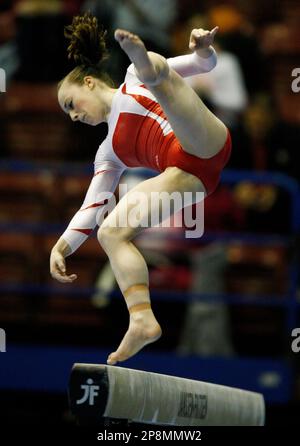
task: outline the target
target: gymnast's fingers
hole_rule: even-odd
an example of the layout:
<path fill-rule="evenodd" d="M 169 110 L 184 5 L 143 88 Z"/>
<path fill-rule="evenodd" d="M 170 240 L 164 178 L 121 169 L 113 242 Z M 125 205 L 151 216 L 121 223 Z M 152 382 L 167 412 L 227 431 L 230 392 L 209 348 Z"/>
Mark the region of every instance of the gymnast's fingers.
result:
<path fill-rule="evenodd" d="M 215 34 L 211 34 L 216 32 L 215 30 L 209 31 L 201 28 L 199 29 L 193 29 L 190 36 L 189 48 L 193 51 L 199 49 L 203 49 L 208 48 L 213 41 L 214 37 Z"/>
<path fill-rule="evenodd" d="M 66 273 L 62 273 L 56 270 L 52 270 L 51 273 L 52 277 L 62 283 L 70 283 L 74 282 L 77 278 L 77 275 L 75 274 L 67 275 Z"/>
<path fill-rule="evenodd" d="M 210 35 L 213 39 L 219 30 L 219 28 L 217 25 L 215 28 L 210 31 Z"/>
<path fill-rule="evenodd" d="M 66 267 L 65 260 L 61 253 L 57 252 L 58 251 L 54 251 L 51 253 L 50 260 L 50 272 L 53 278 L 57 280 L 62 283 L 71 283 L 78 278 L 76 274 L 67 275 L 66 271 Z"/>

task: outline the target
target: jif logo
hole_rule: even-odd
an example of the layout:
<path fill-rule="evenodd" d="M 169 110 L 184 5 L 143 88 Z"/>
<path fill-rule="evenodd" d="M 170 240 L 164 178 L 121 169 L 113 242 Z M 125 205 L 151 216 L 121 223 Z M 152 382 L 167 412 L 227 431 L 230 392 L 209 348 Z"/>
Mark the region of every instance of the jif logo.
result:
<path fill-rule="evenodd" d="M 87 378 L 87 384 L 83 385 L 82 384 L 80 388 L 84 390 L 84 394 L 82 398 L 76 401 L 76 404 L 82 404 L 86 402 L 88 399 L 88 404 L 90 405 L 94 405 L 94 399 L 98 394 L 98 390 L 101 388 L 97 385 L 93 385 L 93 379 L 89 378 L 88 380 Z"/>
<path fill-rule="evenodd" d="M 4 69 L 0 68 L 0 92 L 6 92 L 6 74 Z"/>
<path fill-rule="evenodd" d="M 1 327 L 0 330 L 0 352 L 6 352 L 6 336 L 5 329 L 4 331 Z"/>

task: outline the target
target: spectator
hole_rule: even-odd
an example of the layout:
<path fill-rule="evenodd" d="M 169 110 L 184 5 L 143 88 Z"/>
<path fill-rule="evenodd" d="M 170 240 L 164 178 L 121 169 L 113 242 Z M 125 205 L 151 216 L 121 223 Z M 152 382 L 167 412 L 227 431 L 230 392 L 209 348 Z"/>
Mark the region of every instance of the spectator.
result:
<path fill-rule="evenodd" d="M 215 45 L 218 55 L 218 62 L 216 67 L 210 72 L 188 79 L 191 86 L 198 92 L 203 94 L 209 101 L 212 105 L 215 113 L 221 119 L 232 129 L 239 123 L 240 116 L 244 111 L 247 105 L 248 97 L 243 75 L 238 59 L 231 53 L 223 50 L 221 44 Z"/>
<path fill-rule="evenodd" d="M 225 5 L 221 5 L 211 8 L 208 12 L 208 18 L 212 27 L 217 24 L 220 28 L 220 36 L 223 48 L 232 53 L 238 58 L 245 80 L 246 85 L 249 95 L 253 95 L 265 88 L 265 69 L 264 62 L 255 30 L 253 26 L 239 10 L 235 6 Z"/>

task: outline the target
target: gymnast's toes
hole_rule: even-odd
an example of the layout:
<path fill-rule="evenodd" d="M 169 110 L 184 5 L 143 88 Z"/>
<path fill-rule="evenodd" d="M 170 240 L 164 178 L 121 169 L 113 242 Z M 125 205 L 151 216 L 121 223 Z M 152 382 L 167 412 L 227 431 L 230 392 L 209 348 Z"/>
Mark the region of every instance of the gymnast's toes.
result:
<path fill-rule="evenodd" d="M 110 365 L 114 365 L 118 362 L 116 358 L 115 358 L 113 354 L 110 354 L 107 359 L 107 364 Z"/>
<path fill-rule="evenodd" d="M 154 342 L 161 337 L 162 331 L 160 326 L 155 319 L 147 325 L 149 326 L 143 328 L 131 321 L 130 326 L 121 343 L 119 347 L 116 352 L 111 353 L 108 357 L 107 364 L 111 365 L 115 365 L 117 362 L 121 362 L 126 360 L 134 355 L 139 351 L 146 345 Z"/>
<path fill-rule="evenodd" d="M 140 38 L 136 35 L 126 30 L 121 29 L 117 29 L 114 34 L 115 40 L 119 42 L 121 45 L 121 43 L 125 43 L 129 41 L 135 43 L 139 43 L 141 42 Z"/>

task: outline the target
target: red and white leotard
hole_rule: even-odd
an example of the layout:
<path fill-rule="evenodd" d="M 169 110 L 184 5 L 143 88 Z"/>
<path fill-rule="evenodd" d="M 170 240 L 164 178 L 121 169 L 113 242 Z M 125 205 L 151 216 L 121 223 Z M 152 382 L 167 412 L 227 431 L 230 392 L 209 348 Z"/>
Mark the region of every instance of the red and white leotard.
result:
<path fill-rule="evenodd" d="M 144 87 L 136 76 L 133 65 L 130 65 L 123 83 L 114 95 L 108 122 L 108 132 L 107 136 L 98 149 L 94 164 L 94 175 L 81 208 L 74 216 L 66 230 L 62 236 L 70 246 L 73 253 L 82 244 L 94 229 L 104 206 L 103 192 L 113 193 L 118 184 L 121 175 L 127 167 L 147 167 L 161 172 L 170 166 L 177 166 L 199 177 L 205 186 L 208 194 L 217 186 L 220 173 L 228 158 L 228 151 L 223 149 L 213 158 L 204 160 L 188 154 L 183 150 L 170 125 L 161 107 L 151 92 Z M 211 71 L 216 64 L 216 54 L 214 50 L 212 55 L 205 59 L 200 57 L 195 53 L 168 59 L 169 66 L 182 76 L 186 77 Z"/>

